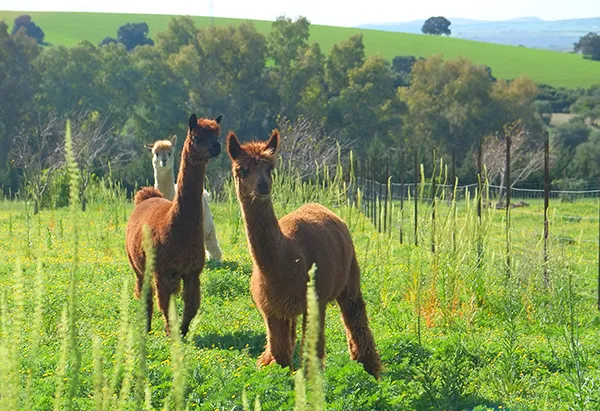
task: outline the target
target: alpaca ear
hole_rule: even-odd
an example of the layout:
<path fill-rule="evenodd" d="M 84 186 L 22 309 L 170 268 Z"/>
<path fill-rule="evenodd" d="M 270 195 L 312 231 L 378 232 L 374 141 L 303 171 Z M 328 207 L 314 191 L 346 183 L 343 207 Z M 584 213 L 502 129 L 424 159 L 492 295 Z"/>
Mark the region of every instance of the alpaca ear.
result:
<path fill-rule="evenodd" d="M 155 143 L 151 143 L 149 144 L 144 144 L 144 147 L 150 151 L 152 151 L 154 144 Z"/>
<path fill-rule="evenodd" d="M 189 130 L 193 130 L 198 127 L 197 118 L 196 114 L 192 114 L 189 119 Z"/>
<path fill-rule="evenodd" d="M 267 143 L 266 148 L 271 150 L 274 155 L 277 151 L 279 146 L 280 139 L 280 135 L 278 129 L 274 129 Z"/>
<path fill-rule="evenodd" d="M 173 135 L 171 139 L 172 146 L 175 146 L 177 141 L 177 136 L 175 135 Z"/>
<path fill-rule="evenodd" d="M 223 117 L 223 114 L 221 114 L 215 118 L 214 121 L 218 122 L 217 123 L 217 124 L 221 124 L 220 123 Z"/>
<path fill-rule="evenodd" d="M 239 141 L 236 136 L 233 132 L 230 132 L 227 137 L 227 150 L 229 155 L 232 160 L 235 160 L 244 152 L 241 146 Z"/>

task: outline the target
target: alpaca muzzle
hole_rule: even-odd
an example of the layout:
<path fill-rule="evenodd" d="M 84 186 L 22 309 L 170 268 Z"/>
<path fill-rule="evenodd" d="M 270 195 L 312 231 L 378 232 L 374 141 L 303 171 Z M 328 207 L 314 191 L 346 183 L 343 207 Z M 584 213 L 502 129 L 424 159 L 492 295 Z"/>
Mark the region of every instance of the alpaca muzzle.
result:
<path fill-rule="evenodd" d="M 215 142 L 210 145 L 209 150 L 210 155 L 212 158 L 216 157 L 220 154 L 221 150 L 221 146 L 219 142 Z"/>

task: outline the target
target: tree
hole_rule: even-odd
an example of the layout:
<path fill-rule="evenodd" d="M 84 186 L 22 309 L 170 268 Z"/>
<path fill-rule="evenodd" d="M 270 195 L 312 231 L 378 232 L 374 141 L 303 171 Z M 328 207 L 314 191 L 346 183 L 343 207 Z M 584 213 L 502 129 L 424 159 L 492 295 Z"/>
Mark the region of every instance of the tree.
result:
<path fill-rule="evenodd" d="M 500 187 L 500 193 L 497 206 L 501 206 L 505 195 L 504 189 L 505 185 L 506 169 L 506 139 L 510 136 L 511 140 L 510 153 L 510 174 L 511 188 L 521 181 L 525 180 L 534 172 L 542 170 L 544 165 L 544 152 L 543 145 L 535 141 L 535 139 L 528 135 L 527 129 L 522 121 L 517 121 L 505 126 L 503 132 L 491 134 L 484 138 L 482 146 L 482 161 L 486 168 L 487 176 L 488 181 L 492 184 L 497 183 Z M 549 158 L 551 165 L 554 161 L 554 155 Z"/>
<path fill-rule="evenodd" d="M 104 99 L 99 84 L 101 78 L 102 62 L 98 49 L 90 42 L 84 41 L 69 49 L 63 46 L 55 46 L 45 49 L 36 61 L 36 65 L 41 75 L 40 85 L 37 100 L 41 110 L 46 112 L 55 111 L 61 118 L 68 113 L 84 111 L 98 111 L 103 114 L 107 112 L 111 102 Z M 116 66 L 110 70 L 119 70 Z"/>
<path fill-rule="evenodd" d="M 581 37 L 578 42 L 574 44 L 574 52 L 578 53 L 580 52 L 587 58 L 594 60 L 600 60 L 600 35 L 596 33 L 591 32 L 586 35 Z"/>
<path fill-rule="evenodd" d="M 200 51 L 200 46 L 197 37 L 198 29 L 195 25 L 194 21 L 188 16 L 178 16 L 169 20 L 168 26 L 164 31 L 157 33 L 157 45 L 166 55 L 176 54 L 182 47 L 192 45 L 196 51 Z"/>
<path fill-rule="evenodd" d="M 42 29 L 33 22 L 31 16 L 27 15 L 21 15 L 14 20 L 12 31 L 13 35 L 17 33 L 22 27 L 25 34 L 30 37 L 36 40 L 37 44 L 44 44 L 44 40 L 45 34 Z"/>
<path fill-rule="evenodd" d="M 80 112 L 72 114 L 72 131 L 73 153 L 79 169 L 79 200 L 81 204 L 81 208 L 85 213 L 88 200 L 87 195 L 87 190 L 94 174 L 99 174 L 110 167 L 112 168 L 119 165 L 128 163 L 135 156 L 135 151 L 124 147 L 120 142 L 119 137 L 114 134 L 114 128 L 107 119 L 101 119 L 97 113 Z"/>
<path fill-rule="evenodd" d="M 348 152 L 352 145 L 353 140 L 342 140 L 338 133 L 329 133 L 319 124 L 311 120 L 302 117 L 293 122 L 284 117 L 279 117 L 277 126 L 281 134 L 281 142 L 279 152 L 281 159 L 281 167 L 291 169 L 303 178 L 314 176 L 318 168 L 325 166 L 332 168 L 338 163 L 338 148 L 343 152 Z"/>
<path fill-rule="evenodd" d="M 587 142 L 590 136 L 591 129 L 587 126 L 582 118 L 576 117 L 567 123 L 557 126 L 552 136 L 553 148 L 557 156 L 557 161 L 556 165 L 552 170 L 553 178 L 561 178 L 574 175 L 574 163 L 573 159 L 577 148 Z"/>
<path fill-rule="evenodd" d="M 392 61 L 392 69 L 394 73 L 394 87 L 405 87 L 409 86 L 410 82 L 411 75 L 414 64 L 417 62 L 417 58 L 413 56 L 395 56 Z"/>
<path fill-rule="evenodd" d="M 117 40 L 112 37 L 106 36 L 99 44 L 99 46 L 103 46 L 111 44 L 117 44 L 118 42 Z"/>
<path fill-rule="evenodd" d="M 41 206 L 43 197 L 50 186 L 55 174 L 65 163 L 63 152 L 63 144 L 59 134 L 60 122 L 59 116 L 54 112 L 45 117 L 42 113 L 36 113 L 36 117 L 32 124 L 24 124 L 15 137 L 11 153 L 11 160 L 12 166 L 21 171 L 24 181 L 24 189 L 33 200 L 34 208 L 33 213 L 37 214 Z"/>
<path fill-rule="evenodd" d="M 154 45 L 154 41 L 147 37 L 149 30 L 148 25 L 144 22 L 140 23 L 128 23 L 118 28 L 117 41 L 123 44 L 128 52 L 138 46 L 149 45 Z"/>
<path fill-rule="evenodd" d="M 33 113 L 31 107 L 34 96 L 39 84 L 39 74 L 33 62 L 38 55 L 40 49 L 32 38 L 26 36 L 21 30 L 14 35 L 9 35 L 7 25 L 0 20 L 0 97 L 0 145 L 0 175 L 6 166 L 8 154 L 11 150 L 14 136 L 18 134 L 22 124 L 34 124 Z"/>
<path fill-rule="evenodd" d="M 572 162 L 574 171 L 573 175 L 589 180 L 600 179 L 600 130 L 594 130 L 590 135 L 588 141 L 587 141 L 576 147 L 574 156 Z"/>
<path fill-rule="evenodd" d="M 422 31 L 424 34 L 439 35 L 444 34 L 450 36 L 451 32 L 450 28 L 451 22 L 444 17 L 438 16 L 440 17 L 431 17 L 426 20 L 422 27 Z"/>
<path fill-rule="evenodd" d="M 295 22 L 290 18 L 280 15 L 272 25 L 272 29 L 267 38 L 268 54 L 274 60 L 276 65 L 282 69 L 286 69 L 290 67 L 301 52 L 308 47 L 308 42 L 310 26 L 310 22 L 304 17 L 299 17 Z"/>
<path fill-rule="evenodd" d="M 362 34 L 357 34 L 344 41 L 333 46 L 326 63 L 326 79 L 330 95 L 337 96 L 342 90 L 348 86 L 349 82 L 349 71 L 360 66 L 365 62 L 365 55 Z"/>
<path fill-rule="evenodd" d="M 329 126 L 339 130 L 344 138 L 356 141 L 355 149 L 367 151 L 376 141 L 386 146 L 391 145 L 399 137 L 402 127 L 401 115 L 405 112 L 405 106 L 398 97 L 393 85 L 393 79 L 389 61 L 385 60 L 380 56 L 369 56 L 361 66 L 350 70 L 348 78 L 348 86 L 342 90 L 339 98 L 334 98 L 329 105 L 330 106 L 328 120 Z"/>
<path fill-rule="evenodd" d="M 600 85 L 591 87 L 586 93 L 586 94 L 580 97 L 571 105 L 570 109 L 571 113 L 575 113 L 584 118 L 589 119 L 594 126 L 600 118 Z"/>
<path fill-rule="evenodd" d="M 399 89 L 400 96 L 408 105 L 409 109 L 404 120 L 410 129 L 409 143 L 415 148 L 425 144 L 450 153 L 453 145 L 458 152 L 468 152 L 478 138 L 494 130 L 490 122 L 492 115 L 492 102 L 491 95 L 492 83 L 484 67 L 475 65 L 465 58 L 445 61 L 439 56 L 433 56 L 424 60 L 416 62 L 413 68 L 410 87 Z"/>

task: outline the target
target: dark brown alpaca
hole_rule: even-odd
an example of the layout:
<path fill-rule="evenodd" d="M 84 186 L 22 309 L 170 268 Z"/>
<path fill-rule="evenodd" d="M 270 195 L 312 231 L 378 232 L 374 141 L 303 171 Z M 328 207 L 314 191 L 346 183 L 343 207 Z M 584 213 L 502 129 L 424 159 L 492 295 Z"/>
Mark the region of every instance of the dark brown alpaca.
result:
<path fill-rule="evenodd" d="M 203 195 L 206 166 L 210 159 L 219 155 L 221 147 L 217 139 L 219 135 L 221 115 L 214 120 L 198 118 L 193 113 L 189 120 L 189 126 L 181 157 L 181 162 L 177 182 L 179 188 L 173 202 L 163 198 L 162 193 L 153 187 L 144 187 L 135 196 L 135 208 L 129 219 L 126 235 L 126 248 L 130 263 L 137 276 L 135 295 L 139 298 L 142 289 L 145 266 L 145 255 L 142 244 L 142 228 L 146 223 L 151 227 L 153 244 L 156 254 L 153 289 L 155 288 L 158 305 L 162 313 L 167 334 L 171 332 L 168 315 L 169 300 L 171 295 L 180 292 L 180 281 L 183 280 L 183 292 L 184 310 L 181 325 L 181 333 L 186 336 L 190 323 L 197 313 L 200 302 L 199 276 L 205 264 L 202 197 Z M 147 330 L 150 331 L 153 309 L 152 292 L 148 295 Z"/>
<path fill-rule="evenodd" d="M 253 298 L 265 321 L 267 329 L 267 342 L 265 350 L 258 361 L 261 366 L 276 362 L 283 366 L 292 366 L 292 358 L 296 340 L 296 318 L 302 313 L 306 319 L 306 296 L 308 272 L 314 262 L 317 266 L 316 289 L 319 300 L 321 324 L 318 345 L 318 355 L 322 359 L 325 353 L 324 320 L 327 303 L 336 299 L 341 309 L 351 359 L 361 362 L 367 372 L 379 379 L 381 364 L 369 326 L 365 305 L 360 288 L 360 273 L 352 240 L 346 224 L 328 209 L 318 204 L 307 204 L 277 221 L 270 196 L 272 182 L 271 173 L 276 164 L 275 156 L 279 143 L 279 133 L 275 129 L 268 142 L 252 142 L 241 145 L 233 132 L 228 135 L 227 142 L 237 194 L 246 228 L 247 238 L 253 261 L 253 271 L 251 279 L 251 291 Z"/>

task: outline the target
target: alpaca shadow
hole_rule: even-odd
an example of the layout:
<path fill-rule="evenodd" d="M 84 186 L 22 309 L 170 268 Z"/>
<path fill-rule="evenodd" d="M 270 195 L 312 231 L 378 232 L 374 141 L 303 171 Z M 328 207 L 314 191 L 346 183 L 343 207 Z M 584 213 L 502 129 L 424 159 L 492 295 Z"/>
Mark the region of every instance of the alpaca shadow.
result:
<path fill-rule="evenodd" d="M 415 376 L 425 371 L 432 369 L 425 367 L 434 353 L 429 349 L 408 338 L 399 338 L 383 351 L 394 354 L 383 355 L 382 359 L 385 369 L 381 377 L 388 378 L 392 380 L 404 380 L 407 384 L 415 380 Z M 420 397 L 416 398 L 413 402 L 416 409 L 461 409 L 472 409 L 477 406 L 485 406 L 489 408 L 496 409 L 504 404 L 498 401 L 493 401 L 475 394 L 460 392 L 455 392 L 451 393 L 430 388 L 431 389 L 425 389 Z M 447 380 L 445 386 L 449 386 Z"/>
<path fill-rule="evenodd" d="M 223 260 L 219 262 L 218 261 L 210 260 L 207 259 L 205 263 L 205 268 L 212 269 L 223 268 L 227 267 L 230 271 L 236 271 L 240 268 L 240 264 L 238 262 L 231 260 Z"/>
<path fill-rule="evenodd" d="M 194 343 L 197 348 L 204 348 L 208 349 L 215 348 L 223 349 L 227 350 L 232 349 L 239 351 L 246 351 L 252 357 L 257 357 L 263 352 L 266 341 L 266 334 L 249 331 L 241 331 L 232 333 L 220 334 L 212 333 L 194 338 Z"/>

